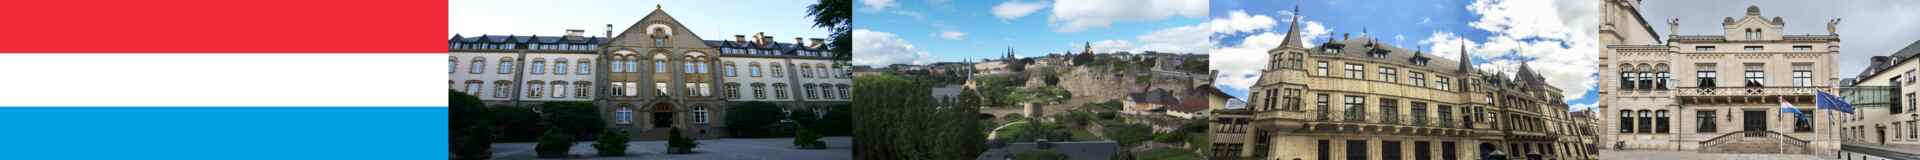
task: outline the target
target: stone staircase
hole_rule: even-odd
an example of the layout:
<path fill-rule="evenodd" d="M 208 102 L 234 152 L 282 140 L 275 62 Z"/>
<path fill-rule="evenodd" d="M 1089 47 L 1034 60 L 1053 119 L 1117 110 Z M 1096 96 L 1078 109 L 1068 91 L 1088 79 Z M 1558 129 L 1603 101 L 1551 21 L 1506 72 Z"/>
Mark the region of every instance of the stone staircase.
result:
<path fill-rule="evenodd" d="M 1740 132 L 1729 133 L 1706 141 L 1702 141 L 1700 152 L 1705 153 L 1768 153 L 1791 154 L 1811 154 L 1812 150 L 1808 147 L 1809 141 L 1800 139 L 1776 132 L 1770 131 L 1744 131 Z"/>

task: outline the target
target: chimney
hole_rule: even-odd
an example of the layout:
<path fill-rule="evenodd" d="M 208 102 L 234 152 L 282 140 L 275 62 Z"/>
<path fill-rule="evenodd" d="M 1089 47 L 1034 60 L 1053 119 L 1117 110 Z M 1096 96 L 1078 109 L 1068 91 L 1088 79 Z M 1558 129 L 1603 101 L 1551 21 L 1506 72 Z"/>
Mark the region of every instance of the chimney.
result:
<path fill-rule="evenodd" d="M 812 38 L 810 44 L 813 44 L 811 47 L 819 48 L 825 45 L 824 43 L 824 39 L 822 38 Z"/>
<path fill-rule="evenodd" d="M 584 34 L 584 30 L 582 29 L 567 29 L 566 32 L 565 36 L 568 37 L 582 37 Z"/>
<path fill-rule="evenodd" d="M 735 37 L 735 43 L 745 43 L 745 37 L 744 35 L 740 35 L 736 34 Z"/>
<path fill-rule="evenodd" d="M 1215 84 L 1218 74 L 1218 70 L 1209 70 L 1209 77 L 1207 78 L 1208 82 L 1208 84 Z"/>
<path fill-rule="evenodd" d="M 612 30 L 611 28 L 614 27 L 610 24 L 605 24 L 605 34 L 606 38 L 611 38 Z"/>
<path fill-rule="evenodd" d="M 1342 39 L 1340 40 L 1346 40 L 1350 38 L 1350 33 L 1343 33 L 1342 35 Z"/>
<path fill-rule="evenodd" d="M 804 38 L 799 37 L 795 37 L 794 40 L 795 40 L 794 43 L 796 46 L 802 47 L 806 46 L 804 40 Z"/>
<path fill-rule="evenodd" d="M 753 43 L 758 44 L 762 44 L 764 41 L 764 32 L 758 32 L 753 35 Z"/>

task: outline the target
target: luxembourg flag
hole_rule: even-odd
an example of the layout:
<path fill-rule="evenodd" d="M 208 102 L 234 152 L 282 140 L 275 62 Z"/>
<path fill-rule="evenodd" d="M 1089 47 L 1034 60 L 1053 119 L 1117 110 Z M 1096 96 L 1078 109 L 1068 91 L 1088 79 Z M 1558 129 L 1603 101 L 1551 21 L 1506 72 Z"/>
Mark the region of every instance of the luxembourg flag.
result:
<path fill-rule="evenodd" d="M 318 1 L 200 0 L 151 1 L 143 0 L 61 0 L 57 1 L 9 1 L 0 5 L 0 50 L 0 159 L 446 159 L 447 151 L 446 81 L 444 68 L 447 0 L 340 0 Z"/>
<path fill-rule="evenodd" d="M 1792 113 L 1796 118 L 1804 118 L 1801 116 L 1806 114 L 1805 113 L 1799 110 L 1791 104 L 1783 97 L 1779 97 L 1780 101 L 1781 113 L 1782 114 Z"/>

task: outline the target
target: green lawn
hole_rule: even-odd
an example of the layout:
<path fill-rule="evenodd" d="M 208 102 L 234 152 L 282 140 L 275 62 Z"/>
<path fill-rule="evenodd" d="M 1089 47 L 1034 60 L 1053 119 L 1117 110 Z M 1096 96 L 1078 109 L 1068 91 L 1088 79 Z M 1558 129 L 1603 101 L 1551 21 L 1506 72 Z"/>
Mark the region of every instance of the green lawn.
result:
<path fill-rule="evenodd" d="M 1193 145 L 1196 151 L 1209 151 L 1211 146 L 1209 138 L 1211 138 L 1204 133 L 1197 133 L 1193 134 L 1188 134 L 1187 141 L 1186 143 Z"/>
<path fill-rule="evenodd" d="M 1016 121 L 1014 122 L 1009 122 L 1007 126 L 995 131 L 989 133 L 996 133 L 994 137 L 990 137 L 990 139 L 1013 139 L 1018 135 L 1026 133 L 1027 125 L 1032 124 L 1025 121 Z"/>
<path fill-rule="evenodd" d="M 1093 134 L 1085 129 L 1079 128 L 1072 129 L 1073 140 L 1078 141 L 1088 141 L 1101 140 L 1103 139 Z"/>
<path fill-rule="evenodd" d="M 1154 149 L 1143 152 L 1135 153 L 1136 159 L 1149 160 L 1197 160 L 1202 159 L 1201 156 L 1195 153 L 1175 148 L 1157 148 L 1159 149 Z"/>

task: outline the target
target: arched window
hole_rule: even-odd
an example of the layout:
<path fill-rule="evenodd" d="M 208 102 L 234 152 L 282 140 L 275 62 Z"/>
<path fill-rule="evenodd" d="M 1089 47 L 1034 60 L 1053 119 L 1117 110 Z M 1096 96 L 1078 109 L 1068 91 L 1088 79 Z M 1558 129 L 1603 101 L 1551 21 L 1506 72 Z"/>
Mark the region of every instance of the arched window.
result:
<path fill-rule="evenodd" d="M 632 114 L 633 112 L 630 105 L 625 105 L 616 109 L 614 116 L 617 124 L 622 125 L 628 125 L 632 123 Z"/>
<path fill-rule="evenodd" d="M 1638 110 L 1638 117 L 1639 127 L 1637 131 L 1639 133 L 1652 133 L 1652 120 L 1653 116 L 1650 110 Z"/>
<path fill-rule="evenodd" d="M 549 83 L 550 85 L 548 94 L 551 94 L 550 98 L 564 98 L 566 94 L 569 90 L 566 89 L 567 83 L 564 81 L 554 81 Z"/>
<path fill-rule="evenodd" d="M 1620 110 L 1617 114 L 1619 115 L 1620 121 L 1616 122 L 1619 127 L 1619 133 L 1632 133 L 1634 126 L 1633 117 L 1632 117 L 1635 113 L 1631 110 Z"/>
<path fill-rule="evenodd" d="M 511 57 L 502 57 L 500 61 L 498 72 L 500 74 L 510 74 L 513 72 L 514 64 L 514 59 Z"/>
<path fill-rule="evenodd" d="M 569 64 L 567 59 L 563 58 L 556 58 L 554 63 L 553 64 L 553 74 L 558 75 L 566 74 L 568 70 L 567 67 L 571 65 Z"/>
<path fill-rule="evenodd" d="M 472 63 L 470 63 L 470 73 L 473 74 L 478 74 L 483 73 L 486 62 L 485 58 L 476 56 L 472 58 Z"/>
<path fill-rule="evenodd" d="M 737 76 L 735 64 L 730 61 L 728 61 L 723 63 L 723 71 L 726 77 L 735 77 Z"/>
<path fill-rule="evenodd" d="M 473 95 L 477 97 L 481 94 L 479 93 L 484 91 L 483 84 L 484 86 L 484 82 L 480 80 L 469 80 L 465 82 L 465 88 L 464 92 L 470 95 Z"/>
<path fill-rule="evenodd" d="M 740 99 L 741 97 L 739 94 L 740 85 L 737 83 L 729 82 L 723 85 L 725 85 L 725 96 L 730 99 Z"/>
<path fill-rule="evenodd" d="M 1619 79 L 1620 89 L 1633 89 L 1634 85 L 1635 78 L 1633 72 L 1633 65 L 1625 63 L 1621 63 L 1617 68 L 1619 71 L 1620 81 Z"/>
<path fill-rule="evenodd" d="M 1656 113 L 1657 119 L 1655 132 L 1660 133 L 1669 133 L 1669 126 L 1670 118 L 1667 110 L 1657 110 Z"/>
<path fill-rule="evenodd" d="M 546 62 L 544 58 L 538 57 L 532 59 L 530 63 L 531 63 L 529 70 L 532 74 L 544 74 L 546 69 L 545 66 Z"/>
<path fill-rule="evenodd" d="M 526 85 L 528 88 L 524 91 L 527 92 L 528 98 L 539 98 L 543 97 L 545 89 L 546 84 L 538 80 L 530 81 Z"/>
<path fill-rule="evenodd" d="M 801 78 L 812 78 L 812 69 L 811 64 L 799 64 L 799 71 Z"/>
<path fill-rule="evenodd" d="M 626 56 L 626 59 L 622 59 L 626 65 L 624 65 L 624 69 L 628 72 L 639 72 L 638 63 L 640 59 L 636 56 Z"/>
<path fill-rule="evenodd" d="M 803 84 L 803 92 L 805 92 L 806 98 L 807 99 L 817 99 L 816 92 L 815 93 L 816 86 L 813 84 Z"/>
<path fill-rule="evenodd" d="M 849 95 L 849 90 L 850 86 L 845 84 L 842 84 L 838 86 L 839 89 L 839 93 L 843 100 L 844 99 L 849 99 L 850 101 L 851 97 Z"/>
<path fill-rule="evenodd" d="M 826 84 L 820 84 L 819 87 L 823 99 L 835 99 L 834 88 L 832 85 Z"/>
<path fill-rule="evenodd" d="M 753 91 L 753 95 L 755 99 L 764 99 L 766 98 L 765 93 L 765 85 L 762 83 L 752 83 L 751 86 Z"/>
<path fill-rule="evenodd" d="M 592 84 L 591 82 L 582 81 L 574 82 L 574 94 L 576 98 L 587 98 L 591 93 L 590 91 Z"/>
<path fill-rule="evenodd" d="M 651 69 L 656 73 L 667 73 L 668 71 L 667 56 L 664 54 L 655 54 L 653 61 L 654 61 L 654 68 Z"/>
<path fill-rule="evenodd" d="M 771 63 L 769 64 L 770 68 L 771 76 L 775 78 L 779 78 L 783 77 L 783 69 L 782 69 L 784 65 L 780 64 L 782 63 Z"/>
<path fill-rule="evenodd" d="M 756 62 L 750 62 L 749 65 L 749 72 L 751 77 L 761 77 L 761 66 Z"/>
<path fill-rule="evenodd" d="M 576 63 L 577 63 L 576 67 L 578 71 L 576 74 L 580 74 L 583 75 L 591 73 L 591 69 L 594 67 L 591 67 L 591 60 L 587 60 L 586 58 L 582 58 L 578 59 Z"/>
<path fill-rule="evenodd" d="M 1641 85 L 1637 88 L 1642 89 L 1653 89 L 1654 84 L 1653 81 L 1656 77 L 1654 75 L 1655 70 L 1648 64 L 1643 63 L 1638 65 L 1639 75 L 1636 77 L 1639 77 L 1638 85 Z"/>
<path fill-rule="evenodd" d="M 702 105 L 697 105 L 693 107 L 693 112 L 694 122 L 697 124 L 706 124 L 709 122 L 708 119 L 708 110 Z"/>
<path fill-rule="evenodd" d="M 615 59 L 616 60 L 610 62 L 610 72 L 617 73 L 626 72 L 625 61 L 629 58 L 626 56 L 614 56 L 613 59 Z"/>
<path fill-rule="evenodd" d="M 457 58 L 455 57 L 450 56 L 448 66 L 449 64 L 449 73 L 454 73 L 457 69 Z"/>

